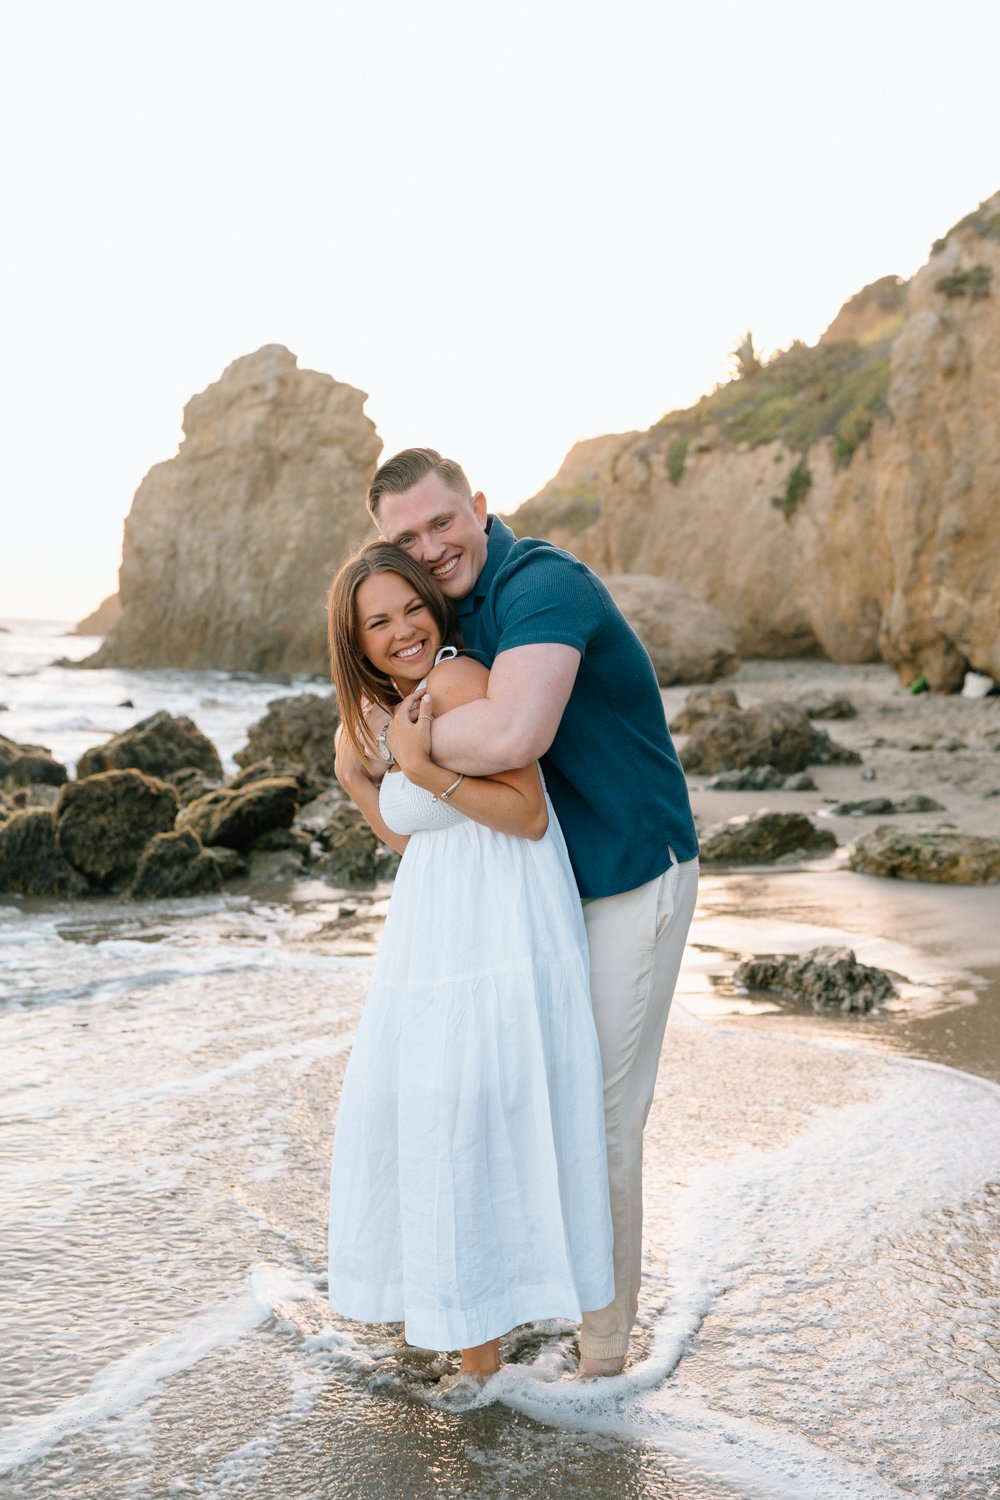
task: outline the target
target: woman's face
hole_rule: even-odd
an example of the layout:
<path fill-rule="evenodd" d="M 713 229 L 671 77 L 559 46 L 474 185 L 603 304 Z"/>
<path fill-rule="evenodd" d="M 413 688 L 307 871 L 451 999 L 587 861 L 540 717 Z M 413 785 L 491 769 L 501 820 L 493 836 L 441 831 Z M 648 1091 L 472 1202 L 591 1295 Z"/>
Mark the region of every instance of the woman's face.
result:
<path fill-rule="evenodd" d="M 356 602 L 359 644 L 363 654 L 376 669 L 386 674 L 398 684 L 407 682 L 416 684 L 429 672 L 442 642 L 440 630 L 429 607 L 407 580 L 394 573 L 380 573 L 369 576 L 358 588 Z"/>

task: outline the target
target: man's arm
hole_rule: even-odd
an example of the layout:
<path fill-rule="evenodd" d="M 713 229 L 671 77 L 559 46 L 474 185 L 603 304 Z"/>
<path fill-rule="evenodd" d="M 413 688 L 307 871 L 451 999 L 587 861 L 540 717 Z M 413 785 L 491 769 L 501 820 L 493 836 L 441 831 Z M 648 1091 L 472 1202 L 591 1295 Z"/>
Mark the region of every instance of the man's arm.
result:
<path fill-rule="evenodd" d="M 486 698 L 453 709 L 432 727 L 432 754 L 436 763 L 473 776 L 491 775 L 531 764 L 550 748 L 572 690 L 582 655 L 576 648 L 560 643 L 539 643 L 514 647 L 498 655 L 490 672 Z"/>

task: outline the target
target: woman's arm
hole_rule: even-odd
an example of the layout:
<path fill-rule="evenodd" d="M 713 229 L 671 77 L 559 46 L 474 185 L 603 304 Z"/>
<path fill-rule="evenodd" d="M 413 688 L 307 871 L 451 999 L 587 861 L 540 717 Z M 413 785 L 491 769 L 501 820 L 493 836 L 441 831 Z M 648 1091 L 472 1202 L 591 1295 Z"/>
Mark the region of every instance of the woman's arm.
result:
<path fill-rule="evenodd" d="M 378 838 L 401 855 L 408 842 L 408 835 L 401 835 L 388 828 L 381 818 L 379 808 L 380 778 L 373 763 L 370 773 L 365 762 L 360 760 L 340 725 L 335 736 L 335 773 L 341 786 L 358 808 Z M 384 770 L 380 763 L 378 770 Z"/>
<path fill-rule="evenodd" d="M 439 719 L 452 709 L 485 697 L 489 675 L 480 664 L 462 657 L 439 664 L 429 675 L 427 690 L 419 704 L 420 718 L 413 724 L 408 715 L 408 700 L 401 704 L 394 717 L 392 741 L 397 760 L 409 780 L 439 796 L 455 782 L 457 774 L 436 764 L 430 757 L 431 718 Z M 542 838 L 548 826 L 548 812 L 537 764 L 484 777 L 465 777 L 447 799 L 467 817 L 495 830 L 535 840 Z"/>

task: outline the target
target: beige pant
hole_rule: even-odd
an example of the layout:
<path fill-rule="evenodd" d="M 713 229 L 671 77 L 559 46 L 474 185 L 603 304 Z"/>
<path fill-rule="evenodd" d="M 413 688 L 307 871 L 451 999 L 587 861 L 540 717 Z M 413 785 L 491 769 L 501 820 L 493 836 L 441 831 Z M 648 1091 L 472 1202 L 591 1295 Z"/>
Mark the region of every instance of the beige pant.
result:
<path fill-rule="evenodd" d="M 592 1000 L 602 1059 L 611 1210 L 614 1238 L 615 1300 L 605 1308 L 584 1313 L 580 1339 L 581 1353 L 590 1357 L 614 1358 L 627 1353 L 629 1336 L 636 1314 L 641 1271 L 642 1198 L 642 1134 L 652 1101 L 664 1031 L 697 895 L 698 859 L 672 865 L 662 876 L 629 892 L 583 902 L 590 951 Z"/>

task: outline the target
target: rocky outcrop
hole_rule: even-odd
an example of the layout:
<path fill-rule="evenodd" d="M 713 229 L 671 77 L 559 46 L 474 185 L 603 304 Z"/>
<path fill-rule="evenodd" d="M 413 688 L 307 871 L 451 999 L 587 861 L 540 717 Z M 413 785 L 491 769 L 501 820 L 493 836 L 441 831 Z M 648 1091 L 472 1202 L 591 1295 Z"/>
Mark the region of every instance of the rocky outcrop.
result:
<path fill-rule="evenodd" d="M 519 533 L 547 536 L 606 575 L 634 570 L 655 574 L 716 608 L 729 620 L 741 656 L 794 656 L 817 650 L 840 662 L 886 659 L 907 683 L 923 676 L 932 689 L 956 691 L 970 668 L 1000 680 L 1000 209 L 999 193 L 945 236 L 901 296 L 894 277 L 875 284 L 837 319 L 814 350 L 800 345 L 684 412 L 671 414 L 646 433 L 625 435 L 571 454 L 559 475 L 510 519 Z"/>
<path fill-rule="evenodd" d="M 146 844 L 155 834 L 171 830 L 178 808 L 178 794 L 172 786 L 135 770 L 113 770 L 68 783 L 61 790 L 54 811 L 58 846 L 65 857 L 92 885 L 104 889 L 121 886 L 132 877 Z"/>
<path fill-rule="evenodd" d="M 206 853 L 196 836 L 190 831 L 160 832 L 148 842 L 141 854 L 129 895 L 137 900 L 195 895 L 216 892 L 222 888 L 222 877 L 218 863 Z"/>
<path fill-rule="evenodd" d="M 293 778 L 274 778 L 255 782 L 238 790 L 221 789 L 194 800 L 182 809 L 177 820 L 178 829 L 191 829 L 205 846 L 225 846 L 243 852 L 263 835 L 274 829 L 290 827 L 298 806 L 298 786 Z"/>
<path fill-rule="evenodd" d="M 331 694 L 306 693 L 270 701 L 266 714 L 248 728 L 248 744 L 235 753 L 234 759 L 248 775 L 256 763 L 270 762 L 276 767 L 292 764 L 300 768 L 312 785 L 309 795 L 313 795 L 334 778 L 334 737 L 339 721 L 335 697 Z"/>
<path fill-rule="evenodd" d="M 861 759 L 857 753 L 834 742 L 826 732 L 815 728 L 805 713 L 793 704 L 782 700 L 774 700 L 745 709 L 725 705 L 714 712 L 701 712 L 702 700 L 695 703 L 693 723 L 690 716 L 682 721 L 693 726 L 680 751 L 683 765 L 688 772 L 713 773 L 737 770 L 747 767 L 771 767 L 785 776 L 802 771 L 807 764 L 856 763 Z"/>
<path fill-rule="evenodd" d="M 103 745 L 88 749 L 80 758 L 77 769 L 79 779 L 113 769 L 136 769 L 164 780 L 190 768 L 200 771 L 210 779 L 222 779 L 222 766 L 214 745 L 188 717 L 173 717 L 168 711 L 160 711 L 119 734 Z"/>
<path fill-rule="evenodd" d="M 707 683 L 737 670 L 739 662 L 730 628 L 719 611 L 691 597 L 662 578 L 641 574 L 622 574 L 609 576 L 604 580 L 613 597 L 649 653 L 659 685 L 664 687 L 679 683 Z"/>
<path fill-rule="evenodd" d="M 864 1013 L 892 998 L 897 992 L 895 981 L 887 971 L 859 963 L 853 950 L 846 948 L 820 947 L 800 956 L 758 957 L 740 964 L 734 973 L 735 983 L 749 990 L 762 990 L 806 1001 L 817 1011 L 839 1010 L 844 1013 Z"/>
<path fill-rule="evenodd" d="M 837 840 L 830 830 L 817 828 L 808 817 L 801 813 L 762 811 L 749 816 L 733 819 L 713 830 L 701 842 L 701 860 L 706 863 L 714 862 L 740 864 L 772 863 L 780 859 L 811 857 L 828 853 L 837 847 Z"/>
<path fill-rule="evenodd" d="M 51 811 L 44 809 L 27 809 L 14 812 L 0 824 L 0 891 L 35 896 L 80 896 L 87 892 L 87 881 L 69 862 L 57 843 L 55 822 Z"/>
<path fill-rule="evenodd" d="M 46 747 L 19 743 L 0 735 L 0 781 L 7 790 L 35 785 L 56 787 L 60 786 L 67 780 L 68 774 L 66 766 L 55 760 Z"/>
<path fill-rule="evenodd" d="M 79 622 L 69 634 L 80 636 L 106 636 L 118 621 L 121 614 L 120 596 L 116 593 L 105 598 L 96 609 Z"/>
<path fill-rule="evenodd" d="M 878 815 L 891 815 L 933 812 L 945 810 L 939 802 L 922 794 L 913 794 L 897 800 L 887 797 L 874 797 L 840 802 L 830 806 L 827 810 L 830 816 L 864 817 Z"/>
<path fill-rule="evenodd" d="M 365 394 L 322 373 L 298 369 L 295 356 L 277 344 L 232 362 L 220 379 L 190 401 L 184 411 L 184 439 L 175 458 L 155 466 L 139 486 L 126 522 L 120 578 L 121 617 L 87 666 L 210 668 L 262 672 L 301 672 L 326 675 L 325 596 L 332 571 L 356 542 L 372 533 L 363 502 L 366 486 L 382 447 L 371 421 L 363 413 Z"/>
<path fill-rule="evenodd" d="M 960 884 L 986 884 L 1000 881 L 1000 840 L 945 830 L 925 831 L 907 831 L 880 826 L 859 840 L 850 856 L 850 868 L 858 872 L 910 880 Z"/>

